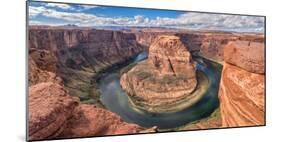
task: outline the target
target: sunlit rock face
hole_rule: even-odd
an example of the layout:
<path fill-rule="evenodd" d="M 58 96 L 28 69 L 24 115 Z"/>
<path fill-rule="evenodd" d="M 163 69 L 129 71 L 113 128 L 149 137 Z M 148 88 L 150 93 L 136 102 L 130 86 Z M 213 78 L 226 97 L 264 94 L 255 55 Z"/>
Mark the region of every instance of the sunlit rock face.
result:
<path fill-rule="evenodd" d="M 224 57 L 225 61 L 229 63 L 244 69 L 245 70 L 246 70 L 253 73 L 257 73 L 264 74 L 264 57 L 265 59 L 264 54 L 265 54 L 264 49 L 264 43 L 255 42 L 247 41 L 238 41 L 236 42 L 232 42 L 227 45 L 224 51 Z"/>
<path fill-rule="evenodd" d="M 189 52 L 187 47 L 183 45 L 183 44 L 178 37 L 171 35 L 161 35 L 156 38 L 153 42 L 149 49 L 149 54 L 148 59 L 144 61 L 139 63 L 134 67 L 127 72 L 122 75 L 120 82 L 122 88 L 126 91 L 130 98 L 131 104 L 137 108 L 151 112 L 159 113 L 163 113 L 174 112 L 181 110 L 189 106 L 198 101 L 199 97 L 193 93 L 197 86 L 197 81 L 196 72 L 192 58 Z"/>
<path fill-rule="evenodd" d="M 224 52 L 224 56 L 225 62 L 223 68 L 221 79 L 219 95 L 220 103 L 220 107 L 222 118 L 222 123 L 223 127 L 253 126 L 256 125 L 264 125 L 265 123 L 264 117 L 265 113 L 264 102 L 265 92 L 265 85 L 264 48 L 264 44 L 255 42 L 238 41 L 230 43 L 225 47 Z"/>
<path fill-rule="evenodd" d="M 73 97 L 69 95 L 62 85 L 54 82 L 43 82 L 29 87 L 29 94 L 28 103 L 29 117 L 28 121 L 29 127 L 29 140 L 39 140 L 46 139 L 63 138 L 82 137 L 93 136 L 110 135 L 125 134 L 136 133 L 144 129 L 136 124 L 130 124 L 125 122 L 117 115 L 111 112 L 101 108 L 99 108 L 94 105 L 81 104 L 81 103 L 77 97 Z"/>
<path fill-rule="evenodd" d="M 155 69 L 156 74 L 161 75 L 169 74 L 170 75 L 176 75 L 185 74 L 190 78 L 195 78 L 195 70 L 191 55 L 186 46 L 181 42 L 179 37 L 175 36 L 170 36 L 166 35 L 164 36 L 160 36 L 157 38 L 155 40 L 152 44 L 149 49 L 149 55 L 148 59 L 149 65 Z"/>

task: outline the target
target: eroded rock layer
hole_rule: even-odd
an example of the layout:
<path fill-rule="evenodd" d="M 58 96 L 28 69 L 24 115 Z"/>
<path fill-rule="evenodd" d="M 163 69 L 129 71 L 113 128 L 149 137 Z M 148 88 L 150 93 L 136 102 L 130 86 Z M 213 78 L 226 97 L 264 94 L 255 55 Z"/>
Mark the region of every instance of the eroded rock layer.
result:
<path fill-rule="evenodd" d="M 220 107 L 222 118 L 222 126 L 225 127 L 252 126 L 257 125 L 265 125 L 264 114 L 265 116 L 264 101 L 265 94 L 264 89 L 265 89 L 264 58 L 264 44 L 257 43 L 253 42 L 236 42 L 228 44 L 225 48 L 224 55 L 225 62 L 223 66 L 223 69 L 221 77 L 220 89 L 219 93 L 220 103 Z"/>
<path fill-rule="evenodd" d="M 69 96 L 64 88 L 64 87 L 59 84 L 51 82 L 43 82 L 29 87 L 29 101 L 28 105 L 29 111 L 29 140 L 37 140 L 59 138 L 83 137 L 92 136 L 110 135 L 123 134 L 136 133 L 144 129 L 139 126 L 134 124 L 130 124 L 123 121 L 120 117 L 113 113 L 102 108 L 98 108 L 94 105 L 81 104 L 78 98 Z"/>
<path fill-rule="evenodd" d="M 130 101 L 134 107 L 151 112 L 158 113 L 165 113 L 178 111 L 183 109 L 189 106 L 198 100 L 199 98 L 196 93 L 193 93 L 197 85 L 197 80 L 195 68 L 190 54 L 187 47 L 184 46 L 178 37 L 169 35 L 163 36 L 158 36 L 152 44 L 149 49 L 149 55 L 148 59 L 138 64 L 126 73 L 123 74 L 120 81 L 122 87 L 127 93 L 130 97 Z M 205 83 L 201 79 L 200 83 L 201 82 Z"/>

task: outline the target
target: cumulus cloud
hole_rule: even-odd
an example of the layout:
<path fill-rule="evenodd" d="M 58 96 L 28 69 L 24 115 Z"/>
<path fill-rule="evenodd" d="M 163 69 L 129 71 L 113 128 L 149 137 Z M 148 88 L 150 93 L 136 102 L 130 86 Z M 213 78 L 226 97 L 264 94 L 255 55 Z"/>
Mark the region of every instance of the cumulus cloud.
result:
<path fill-rule="evenodd" d="M 82 22 L 86 22 L 92 19 L 96 18 L 96 16 L 91 14 L 81 13 L 77 13 L 65 12 L 57 11 L 53 9 L 49 9 L 42 6 L 38 7 L 29 6 L 29 16 L 32 18 L 37 17 L 35 16 L 41 15 L 47 17 L 59 19 L 63 20 L 72 21 Z"/>
<path fill-rule="evenodd" d="M 64 12 L 49 8 L 41 6 L 37 7 L 29 6 L 29 15 L 32 21 L 35 16 L 41 15 L 46 17 L 59 19 L 71 23 L 75 22 L 79 26 L 137 26 L 153 26 L 178 28 L 193 29 L 198 29 L 221 30 L 231 31 L 252 32 L 264 32 L 264 18 L 262 17 L 234 15 L 217 14 L 201 13 L 189 12 L 182 14 L 177 17 L 173 18 L 163 17 L 158 17 L 151 19 L 142 15 L 136 15 L 133 17 L 108 17 L 98 16 L 94 14 L 88 13 L 83 13 L 82 11 L 70 12 Z M 94 8 L 97 6 L 88 6 L 84 5 L 85 8 Z M 67 8 L 67 6 L 59 6 Z M 56 4 L 51 6 L 58 6 Z"/>
<path fill-rule="evenodd" d="M 263 32 L 264 22 L 264 18 L 262 17 L 249 16 L 233 15 L 218 14 L 200 13 L 189 12 L 184 14 L 183 14 L 176 18 L 161 18 L 159 17 L 155 19 L 157 20 L 151 20 L 151 24 L 159 26 L 167 26 L 184 28 L 197 29 L 204 29 L 223 30 L 228 30 L 237 31 L 242 30 L 255 31 L 259 31 Z"/>

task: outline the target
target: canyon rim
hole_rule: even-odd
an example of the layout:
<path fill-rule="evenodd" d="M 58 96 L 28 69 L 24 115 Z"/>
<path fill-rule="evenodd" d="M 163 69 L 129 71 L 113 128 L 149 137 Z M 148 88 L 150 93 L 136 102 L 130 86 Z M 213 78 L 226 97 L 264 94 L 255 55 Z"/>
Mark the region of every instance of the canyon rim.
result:
<path fill-rule="evenodd" d="M 265 66 L 265 17 L 261 16 L 237 15 L 149 9 L 142 9 L 107 6 L 83 5 L 78 4 L 29 1 L 27 6 L 28 10 L 27 40 L 28 44 L 28 99 L 27 106 L 28 140 L 39 140 L 118 135 L 150 133 L 221 128 L 227 128 L 265 125 L 265 79 L 266 75 Z"/>

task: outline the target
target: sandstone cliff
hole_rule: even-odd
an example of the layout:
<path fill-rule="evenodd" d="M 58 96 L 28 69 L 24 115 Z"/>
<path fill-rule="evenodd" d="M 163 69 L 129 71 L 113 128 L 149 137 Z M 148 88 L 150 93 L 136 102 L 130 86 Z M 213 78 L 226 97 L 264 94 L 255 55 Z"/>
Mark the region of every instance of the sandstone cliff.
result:
<path fill-rule="evenodd" d="M 94 102 L 98 101 L 91 99 L 93 95 L 97 97 L 98 93 L 95 83 L 91 83 L 92 78 L 99 72 L 118 63 L 123 62 L 129 59 L 133 56 L 141 52 L 146 50 L 146 47 L 139 44 L 136 40 L 136 36 L 131 33 L 124 33 L 120 31 L 98 30 L 87 28 L 71 28 L 49 27 L 41 27 L 31 26 L 29 30 L 29 45 L 30 55 L 36 63 L 38 67 L 44 70 L 54 72 L 57 76 L 61 77 L 66 88 L 71 95 L 79 96 L 83 101 Z M 49 66 L 51 63 L 53 67 Z"/>
<path fill-rule="evenodd" d="M 224 56 L 225 61 L 221 77 L 220 90 L 219 92 L 220 106 L 222 118 L 222 126 L 225 127 L 251 126 L 258 125 L 264 125 L 265 123 L 264 117 L 265 113 L 264 102 L 265 93 L 264 91 L 265 87 L 265 83 L 264 50 L 264 44 L 253 42 L 238 41 L 236 42 L 230 43 L 225 47 L 224 52 Z"/>

